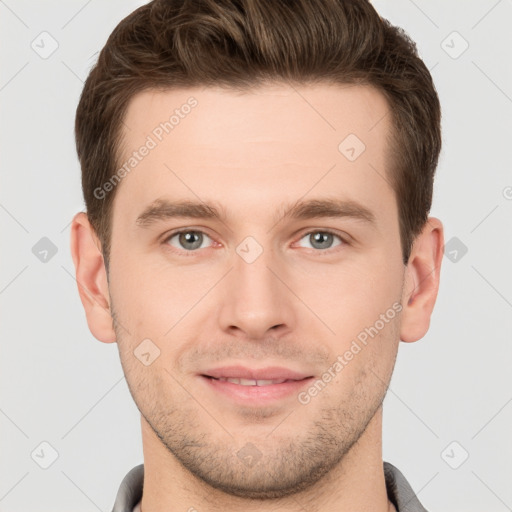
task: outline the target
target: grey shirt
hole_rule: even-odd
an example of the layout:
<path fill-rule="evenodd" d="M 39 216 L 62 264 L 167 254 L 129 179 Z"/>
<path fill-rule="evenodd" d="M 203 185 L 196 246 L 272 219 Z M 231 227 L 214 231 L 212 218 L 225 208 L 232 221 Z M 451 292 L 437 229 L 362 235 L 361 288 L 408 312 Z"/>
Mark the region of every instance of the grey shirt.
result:
<path fill-rule="evenodd" d="M 400 471 L 390 463 L 384 462 L 384 470 L 386 486 L 389 500 L 392 502 L 398 512 L 427 512 L 425 508 L 422 506 L 408 482 Z M 125 477 L 120 485 L 112 512 L 137 512 L 139 509 L 139 503 L 142 497 L 144 470 L 144 465 L 142 464 L 133 468 Z"/>

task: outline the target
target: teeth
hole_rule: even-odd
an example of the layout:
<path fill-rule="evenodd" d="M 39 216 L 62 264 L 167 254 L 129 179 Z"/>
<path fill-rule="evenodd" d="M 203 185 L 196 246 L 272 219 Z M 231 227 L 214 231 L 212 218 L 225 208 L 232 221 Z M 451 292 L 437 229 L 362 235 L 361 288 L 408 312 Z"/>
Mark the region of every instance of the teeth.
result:
<path fill-rule="evenodd" d="M 288 379 L 265 380 L 260 380 L 232 378 L 218 378 L 218 380 L 225 381 L 241 385 L 248 386 L 264 386 L 274 384 L 279 384 L 284 382 Z"/>

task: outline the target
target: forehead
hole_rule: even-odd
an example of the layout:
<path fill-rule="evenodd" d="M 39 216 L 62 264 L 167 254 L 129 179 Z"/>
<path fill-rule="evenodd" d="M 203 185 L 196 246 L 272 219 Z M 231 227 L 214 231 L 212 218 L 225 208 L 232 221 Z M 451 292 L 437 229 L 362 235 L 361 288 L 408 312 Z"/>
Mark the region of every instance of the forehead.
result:
<path fill-rule="evenodd" d="M 278 84 L 242 91 L 209 87 L 161 91 L 149 90 L 138 94 L 130 101 L 124 120 L 119 167 L 125 165 L 127 172 L 118 187 L 115 200 L 135 216 L 140 207 L 166 194 L 198 199 L 229 199 L 233 206 L 278 202 L 286 199 L 294 201 L 312 189 L 316 192 L 346 192 L 361 199 L 371 200 L 376 208 L 383 207 L 393 194 L 386 176 L 390 118 L 387 101 L 379 91 L 369 86 L 320 84 L 305 86 Z"/>
<path fill-rule="evenodd" d="M 298 132 L 303 132 L 305 138 L 316 132 L 323 135 L 331 134 L 326 141 L 329 145 L 348 132 L 357 134 L 363 142 L 373 143 L 388 127 L 388 120 L 384 119 L 388 111 L 388 104 L 382 93 L 372 86 L 347 84 L 325 84 L 307 85 L 275 84 L 242 91 L 227 88 L 209 87 L 169 90 L 165 91 L 149 90 L 137 94 L 130 100 L 123 124 L 123 140 L 130 149 L 135 146 L 140 138 L 152 133 L 156 139 L 172 133 L 162 126 L 170 122 L 173 138 L 183 141 L 193 134 L 193 143 L 227 142 L 222 134 L 231 129 L 236 131 L 237 139 L 247 142 L 259 142 L 263 136 L 266 141 L 278 140 L 283 142 L 298 139 Z M 380 129 L 373 131 L 378 124 Z"/>

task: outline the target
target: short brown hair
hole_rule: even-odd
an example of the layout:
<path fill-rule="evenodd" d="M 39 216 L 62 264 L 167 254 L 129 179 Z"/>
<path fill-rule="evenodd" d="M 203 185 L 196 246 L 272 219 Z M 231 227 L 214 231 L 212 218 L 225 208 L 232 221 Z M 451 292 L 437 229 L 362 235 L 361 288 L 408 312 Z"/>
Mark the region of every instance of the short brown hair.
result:
<path fill-rule="evenodd" d="M 271 82 L 303 84 L 319 82 L 372 85 L 387 98 L 392 119 L 392 132 L 389 147 L 389 169 L 386 173 L 395 193 L 398 206 L 401 244 L 404 265 L 408 262 L 413 242 L 427 221 L 432 201 L 433 181 L 441 146 L 441 114 L 438 96 L 429 71 L 417 53 L 416 45 L 403 30 L 380 17 L 368 0 L 154 0 L 136 10 L 120 22 L 109 37 L 86 81 L 77 109 L 75 125 L 76 145 L 82 171 L 82 186 L 88 217 L 101 242 L 107 269 L 110 250 L 112 207 L 115 189 L 100 200 L 93 192 L 115 174 L 119 160 L 122 137 L 122 122 L 131 98 L 142 90 L 213 85 L 236 89 L 248 89 Z"/>

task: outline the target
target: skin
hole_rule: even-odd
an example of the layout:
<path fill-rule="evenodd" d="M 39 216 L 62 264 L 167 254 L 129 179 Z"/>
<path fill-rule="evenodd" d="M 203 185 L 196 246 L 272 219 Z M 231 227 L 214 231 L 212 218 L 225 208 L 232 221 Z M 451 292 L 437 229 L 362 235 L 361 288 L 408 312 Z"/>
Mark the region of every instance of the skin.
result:
<path fill-rule="evenodd" d="M 111 255 L 108 280 L 98 238 L 82 211 L 73 218 L 71 247 L 80 294 L 92 335 L 106 343 L 117 342 L 125 377 L 141 415 L 145 470 L 142 511 L 270 511 L 392 510 L 386 494 L 382 462 L 382 402 L 391 377 L 400 340 L 411 343 L 425 336 L 438 292 L 444 228 L 438 218 L 430 217 L 414 244 L 407 267 L 402 263 L 396 198 L 386 179 L 390 122 L 385 97 L 372 87 L 322 85 L 294 87 L 280 84 L 240 93 L 214 88 L 143 92 L 133 98 L 126 113 L 123 149 L 126 158 L 175 109 L 194 96 L 199 104 L 118 184 L 113 207 Z M 265 405 L 239 404 L 211 389 L 197 373 L 213 367 L 236 364 L 254 368 L 284 366 L 319 378 L 344 353 L 362 330 L 373 324 L 397 302 L 402 308 L 307 405 L 300 404 L 295 394 Z M 281 216 L 283 205 L 302 199 L 348 198 L 369 208 L 375 214 L 375 225 L 353 218 L 286 219 Z M 168 218 L 143 228 L 135 223 L 138 216 L 154 199 L 215 202 L 223 209 L 226 219 Z M 363 141 L 367 149 L 352 163 L 337 148 L 350 132 Z M 253 263 L 247 263 L 235 250 L 248 235 L 254 238 L 264 251 Z M 148 367 L 133 355 L 139 344 L 148 337 L 161 353 Z M 190 244 L 171 233 L 179 229 L 205 232 L 201 248 L 190 250 Z M 331 229 L 340 235 L 319 249 L 309 232 Z M 249 465 L 236 454 L 250 443 L 257 451 L 257 463 Z"/>

